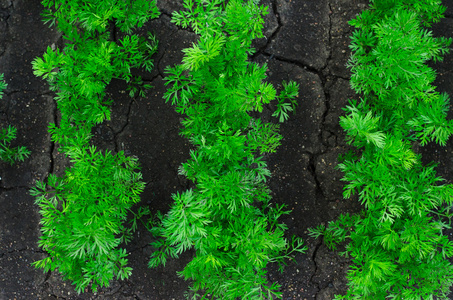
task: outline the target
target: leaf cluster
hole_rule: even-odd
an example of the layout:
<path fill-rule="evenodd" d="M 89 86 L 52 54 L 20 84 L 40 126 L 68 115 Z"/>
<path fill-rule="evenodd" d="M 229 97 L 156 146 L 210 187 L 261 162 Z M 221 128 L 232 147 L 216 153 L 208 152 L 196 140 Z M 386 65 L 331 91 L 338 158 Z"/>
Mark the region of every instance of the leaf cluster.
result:
<path fill-rule="evenodd" d="M 116 28 L 123 32 L 130 34 L 134 28 L 143 26 L 148 20 L 159 16 L 159 12 L 156 4 L 156 0 L 125 0 L 121 1 L 113 0 L 88 1 L 74 0 L 42 0 L 42 4 L 45 8 L 42 14 L 44 22 L 52 26 L 57 25 L 62 32 L 68 36 L 77 35 L 77 31 L 82 30 L 89 32 L 93 32 L 102 33 L 107 31 L 113 21 Z"/>
<path fill-rule="evenodd" d="M 65 176 L 61 178 L 51 174 L 47 183 L 40 182 L 31 190 L 31 194 L 37 198 L 35 202 L 39 207 L 42 218 L 40 222 L 42 235 L 39 244 L 50 256 L 32 264 L 47 271 L 53 271 L 57 269 L 63 275 L 64 279 L 70 279 L 76 286 L 77 292 L 82 292 L 90 283 L 92 288 L 96 293 L 98 287 L 108 286 L 111 279 L 123 279 L 129 277 L 132 268 L 126 266 L 127 262 L 127 255 L 124 249 L 117 248 L 127 237 L 128 230 L 123 224 L 132 205 L 140 200 L 139 194 L 143 191 L 144 185 L 141 174 L 138 170 L 138 163 L 136 159 L 125 157 L 122 151 L 115 156 L 109 152 L 101 153 L 92 147 L 75 150 L 71 155 L 72 166 L 66 170 Z"/>
<path fill-rule="evenodd" d="M 335 249 L 337 244 L 348 241 L 344 255 L 351 257 L 354 264 L 347 275 L 350 288 L 346 296 L 337 299 L 430 299 L 434 294 L 441 299 L 448 299 L 449 288 L 453 283 L 453 267 L 447 259 L 453 256 L 453 244 L 442 231 L 451 228 L 449 220 L 440 213 L 444 205 L 452 206 L 453 186 L 438 184 L 443 180 L 435 175 L 434 166 L 422 167 L 418 157 L 415 165 L 411 169 L 383 163 L 378 160 L 363 157 L 356 161 L 346 161 L 338 166 L 345 174 L 343 180 L 347 182 L 344 194 L 346 198 L 357 192 L 359 199 L 366 209 L 361 214 L 353 216 L 343 215 L 336 221 L 329 224 L 327 228 L 320 226 L 311 232 L 316 237 L 324 234 L 324 240 L 330 248 Z"/>
<path fill-rule="evenodd" d="M 10 144 L 16 137 L 17 129 L 9 124 L 8 128 L 2 128 L 0 132 L 0 160 L 8 163 L 12 165 L 17 161 L 24 161 L 32 153 L 24 146 L 11 147 Z"/>
<path fill-rule="evenodd" d="M 263 106 L 274 100 L 279 101 L 279 111 L 276 115 L 282 122 L 292 107 L 286 105 L 287 101 L 294 101 L 298 93 L 298 85 L 293 82 L 283 84 L 285 90 L 278 95 L 274 87 L 265 81 L 267 67 L 248 62 L 248 55 L 254 53 L 251 44 L 253 39 L 262 36 L 263 15 L 267 14 L 266 7 L 257 5 L 256 1 L 231 0 L 227 2 L 215 0 L 184 0 L 185 11 L 174 13 L 172 21 L 183 27 L 191 27 L 199 36 L 199 41 L 184 51 L 185 55 L 181 64 L 167 69 L 166 84 L 168 88 L 164 98 L 176 106 L 177 112 L 185 114 L 181 134 L 189 139 L 195 148 L 190 154 L 191 158 L 181 166 L 180 173 L 195 183 L 195 188 L 173 195 L 175 202 L 168 213 L 161 217 L 161 224 L 151 230 L 158 240 L 152 244 L 159 250 L 154 252 L 150 261 L 151 267 L 166 263 L 167 257 L 177 257 L 186 250 L 193 249 L 196 255 L 179 275 L 192 280 L 191 294 L 193 298 L 212 296 L 221 299 L 270 299 L 281 296 L 277 284 L 268 285 L 265 269 L 268 263 L 275 262 L 283 264 L 292 252 L 301 252 L 305 250 L 299 238 L 289 242 L 284 237 L 285 225 L 277 223 L 280 216 L 289 213 L 281 206 L 274 206 L 265 183 L 270 174 L 262 155 L 275 151 L 281 140 L 277 125 L 264 123 L 260 120 L 250 116 L 250 112 L 263 110 Z"/>
<path fill-rule="evenodd" d="M 114 77 L 130 83 L 140 82 L 142 78 L 134 78 L 131 74 L 131 69 L 141 67 L 149 71 L 153 68 L 153 62 L 151 57 L 157 50 L 157 41 L 154 36 L 149 33 L 147 39 L 134 35 L 126 34 L 123 38 L 116 40 L 112 39 L 108 24 L 112 21 L 122 31 L 129 33 L 136 26 L 142 26 L 149 18 L 156 18 L 159 14 L 155 1 L 82 1 L 78 0 L 66 1 L 51 1 L 47 0 L 42 2 L 45 7 L 44 19 L 52 24 L 56 24 L 63 34 L 66 41 L 64 49 L 48 47 L 42 58 L 36 58 L 32 63 L 35 75 L 47 80 L 51 88 L 57 95 L 55 99 L 63 117 L 59 128 L 54 127 L 53 134 L 53 139 L 63 145 L 68 144 L 70 139 L 80 139 L 80 131 L 89 136 L 90 127 L 110 119 L 110 112 L 107 105 L 113 101 L 106 99 L 105 89 Z M 131 87 L 131 92 L 138 89 Z"/>
<path fill-rule="evenodd" d="M 5 81 L 4 80 L 4 74 L 0 74 L 0 99 L 4 98 L 3 97 L 4 92 L 3 92 L 7 87 L 7 85 Z"/>
<path fill-rule="evenodd" d="M 452 40 L 441 37 L 433 37 L 432 32 L 423 27 L 439 20 L 445 10 L 440 1 L 434 0 L 412 1 L 389 1 L 377 0 L 372 2 L 371 8 L 365 11 L 349 23 L 358 29 L 352 34 L 350 47 L 353 51 L 348 64 L 352 71 L 351 86 L 357 93 L 363 93 L 365 101 L 377 111 L 380 111 L 385 122 L 393 122 L 394 130 L 408 134 L 415 131 L 415 136 L 421 140 L 422 146 L 431 140 L 444 145 L 453 130 L 452 121 L 446 120 L 449 103 L 448 95 L 438 93 L 433 85 L 436 74 L 434 70 L 425 63 L 431 60 L 438 61 L 442 60 L 442 56 L 448 52 Z"/>
<path fill-rule="evenodd" d="M 346 249 L 342 254 L 352 257 L 353 264 L 348 272 L 349 288 L 348 293 L 335 299 L 447 299 L 450 288 L 453 284 L 453 265 L 447 260 L 453 256 L 453 243 L 442 231 L 450 227 L 451 214 L 447 208 L 453 204 L 453 185 L 442 183 L 443 179 L 437 176 L 433 165 L 423 166 L 419 155 L 414 152 L 413 143 L 419 142 L 423 145 L 431 140 L 444 145 L 452 132 L 451 120 L 445 120 L 448 109 L 448 96 L 437 93 L 432 85 L 436 73 L 425 64 L 430 60 L 440 60 L 442 54 L 446 53 L 451 41 L 443 38 L 433 38 L 431 32 L 423 28 L 439 20 L 445 10 L 438 1 L 381 1 L 376 0 L 371 2 L 371 7 L 350 23 L 357 28 L 352 37 L 352 54 L 350 64 L 352 71 L 351 85 L 358 92 L 363 93 L 364 99 L 358 104 L 353 101 L 345 108 L 346 116 L 340 118 L 340 124 L 346 132 L 346 141 L 360 150 L 360 156 L 346 156 L 337 167 L 345 174 L 342 180 L 346 182 L 343 195 L 347 198 L 357 195 L 364 208 L 362 213 L 354 216 L 342 215 L 338 220 L 311 230 L 313 237 L 324 236 L 325 243 L 334 250 L 339 243 L 346 242 Z"/>

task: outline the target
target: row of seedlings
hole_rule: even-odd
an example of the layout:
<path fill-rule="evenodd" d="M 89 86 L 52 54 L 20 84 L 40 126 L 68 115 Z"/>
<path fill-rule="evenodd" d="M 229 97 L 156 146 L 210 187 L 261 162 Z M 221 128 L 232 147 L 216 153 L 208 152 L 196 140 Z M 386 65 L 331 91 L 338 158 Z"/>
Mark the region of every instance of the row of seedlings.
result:
<path fill-rule="evenodd" d="M 130 69 L 142 67 L 149 71 L 153 66 L 151 56 L 157 49 L 157 43 L 151 35 L 146 39 L 131 33 L 134 28 L 141 27 L 146 21 L 159 15 L 155 1 L 141 0 L 112 1 L 106 0 L 42 0 L 45 9 L 42 15 L 45 22 L 62 32 L 65 45 L 62 49 L 49 47 L 42 58 L 38 57 L 33 62 L 34 74 L 47 80 L 51 90 L 55 92 L 55 99 L 60 117 L 60 122 L 49 125 L 52 141 L 58 143 L 60 150 L 70 159 L 70 165 L 61 177 L 50 173 L 47 182 L 38 182 L 31 192 L 36 198 L 36 203 L 40 209 L 42 234 L 38 244 L 50 255 L 33 265 L 47 272 L 57 270 L 64 278 L 73 282 L 78 293 L 83 292 L 89 285 L 95 293 L 99 287 L 108 286 L 111 280 L 129 278 L 132 269 L 127 266 L 127 252 L 118 246 L 130 239 L 131 230 L 125 222 L 132 205 L 140 200 L 139 196 L 144 187 L 136 158 L 125 157 L 123 152 L 98 151 L 90 142 L 93 127 L 110 118 L 109 104 L 113 101 L 107 98 L 105 88 L 115 77 L 129 83 L 134 80 Z M 122 32 L 123 38 L 117 39 L 114 33 L 118 30 Z"/>
<path fill-rule="evenodd" d="M 446 119 L 449 106 L 449 97 L 436 91 L 433 82 L 436 76 L 435 71 L 426 64 L 430 60 L 439 61 L 448 50 L 452 40 L 441 37 L 434 37 L 428 27 L 442 18 L 445 9 L 439 0 L 372 0 L 369 8 L 349 23 L 358 29 L 353 32 L 351 47 L 353 51 L 349 64 L 352 72 L 351 87 L 363 97 L 360 102 L 353 101 L 345 108 L 346 116 L 340 118 L 340 124 L 346 132 L 346 141 L 357 149 L 344 156 L 339 165 L 345 182 L 344 197 L 349 198 L 356 193 L 365 210 L 356 215 L 344 214 L 326 227 L 321 226 L 311 231 L 314 236 L 324 235 L 324 242 L 334 250 L 338 244 L 346 241 L 346 248 L 342 254 L 351 257 L 353 263 L 347 274 L 349 288 L 345 296 L 336 295 L 336 299 L 434 299 L 447 299 L 453 280 L 453 265 L 447 260 L 453 256 L 453 243 L 442 231 L 450 227 L 450 208 L 453 203 L 453 185 L 442 183 L 443 179 L 437 176 L 433 164 L 423 165 L 420 154 L 413 150 L 432 141 L 444 146 L 453 131 L 453 122 Z"/>
<path fill-rule="evenodd" d="M 277 108 L 274 115 L 284 120 L 294 104 L 299 91 L 296 82 L 283 83 L 283 89 L 279 96 L 273 86 L 265 81 L 267 66 L 249 62 L 248 57 L 255 52 L 251 45 L 253 39 L 263 37 L 263 17 L 267 12 L 267 7 L 259 6 L 255 0 L 184 0 L 184 10 L 173 14 L 172 22 L 184 28 L 190 27 L 200 38 L 189 48 L 182 50 L 185 54 L 181 64 L 166 69 L 166 84 L 168 88 L 164 98 L 176 107 L 176 111 L 184 115 L 181 134 L 189 140 L 193 146 L 189 160 L 180 167 L 180 173 L 195 183 L 193 188 L 173 195 L 174 203 L 168 213 L 160 216 L 161 222 L 151 230 L 158 239 L 152 244 L 157 250 L 152 255 L 149 265 L 155 267 L 166 262 L 169 257 L 173 258 L 190 249 L 194 254 L 192 259 L 179 274 L 192 283 L 188 296 L 194 299 L 199 297 L 217 299 L 272 299 L 281 297 L 278 284 L 268 282 L 266 275 L 266 265 L 276 262 L 282 266 L 292 253 L 302 252 L 306 249 L 298 237 L 288 241 L 284 236 L 286 225 L 277 223 L 280 215 L 288 213 L 283 206 L 273 205 L 266 181 L 271 176 L 262 155 L 274 152 L 283 137 L 278 133 L 279 125 L 266 123 L 250 114 L 262 111 L 265 105 L 275 100 Z"/>

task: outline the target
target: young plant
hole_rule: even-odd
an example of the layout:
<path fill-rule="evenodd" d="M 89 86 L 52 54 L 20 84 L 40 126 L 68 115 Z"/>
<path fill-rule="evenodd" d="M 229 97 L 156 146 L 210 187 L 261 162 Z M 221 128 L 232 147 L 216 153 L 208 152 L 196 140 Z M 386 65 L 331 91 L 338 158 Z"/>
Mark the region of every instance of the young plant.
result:
<path fill-rule="evenodd" d="M 7 129 L 1 129 L 0 134 L 0 159 L 3 161 L 8 163 L 12 165 L 17 161 L 23 161 L 28 158 L 31 153 L 26 147 L 22 146 L 14 147 L 10 147 L 10 142 L 16 138 L 17 129 L 14 127 L 9 125 Z"/>
<path fill-rule="evenodd" d="M 254 111 L 261 112 L 264 105 L 278 98 L 281 108 L 277 116 L 284 120 L 287 110 L 283 103 L 289 99 L 293 102 L 298 93 L 298 85 L 293 82 L 283 84 L 284 90 L 279 96 L 271 84 L 264 82 L 267 67 L 248 62 L 248 55 L 252 54 L 251 42 L 255 38 L 262 37 L 263 16 L 268 8 L 257 5 L 257 1 L 231 0 L 227 2 L 218 0 L 185 0 L 185 11 L 174 13 L 172 21 L 185 28 L 190 26 L 200 37 L 198 42 L 184 51 L 183 63 L 167 69 L 166 85 L 170 87 L 165 95 L 165 99 L 175 105 L 178 112 L 184 115 L 182 135 L 188 138 L 196 148 L 190 152 L 191 159 L 181 166 L 180 173 L 195 183 L 195 187 L 182 193 L 173 194 L 174 204 L 166 215 L 161 217 L 161 224 L 151 230 L 158 239 L 152 245 L 158 249 L 153 253 L 149 265 L 153 267 L 166 263 L 167 257 L 177 257 L 186 250 L 193 249 L 195 253 L 193 259 L 179 274 L 188 280 L 192 280 L 191 292 L 192 298 L 207 297 L 222 299 L 269 299 L 280 296 L 277 283 L 269 284 L 266 278 L 266 267 L 268 263 L 276 262 L 282 265 L 291 253 L 304 251 L 302 240 L 295 238 L 289 243 L 284 237 L 285 225 L 277 223 L 280 216 L 288 213 L 283 206 L 272 205 L 268 189 L 265 184 L 270 173 L 262 156 L 275 151 L 281 140 L 277 125 L 266 124 L 248 114 Z"/>
<path fill-rule="evenodd" d="M 9 125 L 7 129 L 1 129 L 0 134 L 0 160 L 8 163 L 11 165 L 13 165 L 15 161 L 24 161 L 31 153 L 26 147 L 22 146 L 14 147 L 10 147 L 10 143 L 16 138 L 17 129 L 13 126 Z M 3 92 L 7 86 L 6 82 L 3 79 L 5 74 L 0 74 L 0 101 L 3 97 Z"/>
<path fill-rule="evenodd" d="M 352 21 L 351 25 L 360 28 L 353 34 L 351 47 L 354 52 L 349 63 L 352 70 L 351 85 L 356 91 L 364 93 L 364 100 L 358 104 L 353 102 L 345 109 L 348 115 L 340 118 L 340 123 L 347 135 L 346 141 L 361 150 L 358 157 L 350 156 L 339 164 L 339 169 L 343 171 L 346 184 L 343 197 L 348 198 L 357 193 L 365 209 L 362 213 L 354 216 L 344 215 L 326 227 L 320 226 L 310 231 L 316 237 L 323 235 L 326 245 L 335 250 L 336 244 L 347 241 L 346 249 L 342 254 L 350 256 L 354 264 L 348 272 L 349 288 L 348 293 L 335 299 L 437 299 L 448 299 L 449 290 L 453 283 L 453 266 L 448 260 L 453 254 L 453 243 L 443 234 L 443 230 L 451 227 L 444 211 L 453 204 L 453 184 L 441 185 L 442 178 L 437 177 L 433 166 L 422 166 L 421 159 L 413 150 L 412 143 L 419 142 L 423 145 L 432 140 L 444 145 L 453 131 L 452 121 L 446 119 L 448 108 L 448 96 L 437 93 L 432 85 L 436 73 L 424 63 L 431 59 L 440 60 L 442 54 L 447 52 L 451 41 L 443 38 L 433 38 L 431 32 L 422 28 L 440 19 L 445 9 L 437 0 L 409 1 L 373 0 L 370 8 Z"/>
<path fill-rule="evenodd" d="M 117 248 L 121 243 L 129 240 L 128 234 L 130 230 L 123 225 L 132 206 L 140 200 L 139 194 L 143 191 L 144 187 L 141 174 L 138 170 L 138 163 L 136 159 L 124 156 L 122 152 L 115 155 L 109 152 L 101 153 L 93 147 L 85 148 L 74 148 L 70 154 L 72 166 L 66 170 L 65 176 L 61 178 L 51 174 L 47 183 L 40 182 L 31 190 L 31 194 L 36 197 L 35 203 L 40 207 L 42 234 L 39 244 L 50 256 L 32 264 L 38 268 L 43 268 L 45 272 L 57 270 L 62 274 L 64 279 L 71 280 L 75 286 L 78 293 L 83 292 L 89 284 L 95 293 L 98 287 L 108 286 L 111 279 L 127 279 L 131 273 L 131 268 L 127 266 L 127 255 L 125 249 Z"/>

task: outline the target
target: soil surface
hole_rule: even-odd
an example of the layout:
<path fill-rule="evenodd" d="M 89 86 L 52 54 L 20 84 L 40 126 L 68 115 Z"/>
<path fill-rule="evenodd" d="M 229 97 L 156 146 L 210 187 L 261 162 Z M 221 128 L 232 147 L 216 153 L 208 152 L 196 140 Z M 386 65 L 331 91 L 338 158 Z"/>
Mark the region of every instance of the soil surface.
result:
<path fill-rule="evenodd" d="M 345 67 L 350 51 L 348 47 L 352 30 L 347 22 L 368 6 L 366 0 L 263 0 L 262 3 L 269 6 L 269 14 L 266 18 L 265 38 L 255 41 L 257 52 L 251 59 L 256 62 L 269 64 L 268 80 L 278 88 L 283 80 L 295 80 L 301 85 L 297 111 L 281 128 L 283 143 L 275 154 L 268 156 L 267 160 L 273 176 L 269 183 L 275 202 L 286 204 L 292 213 L 280 219 L 288 226 L 287 236 L 295 234 L 304 238 L 308 247 L 307 253 L 296 257 L 297 264 L 289 264 L 281 274 L 274 265 L 269 266 L 269 281 L 282 284 L 283 299 L 306 299 L 329 300 L 347 290 L 345 275 L 350 261 L 328 250 L 322 242 L 308 237 L 307 229 L 334 220 L 342 213 L 360 211 L 357 201 L 343 199 L 341 173 L 335 169 L 338 155 L 347 151 L 343 132 L 337 121 L 349 99 L 359 99 L 349 86 L 350 71 Z M 13 145 L 24 145 L 33 152 L 30 158 L 13 166 L 0 162 L 0 299 L 183 299 L 188 283 L 176 275 L 191 258 L 191 253 L 187 253 L 177 260 L 170 260 L 165 268 L 149 269 L 146 264 L 153 249 L 149 245 L 153 237 L 143 228 L 139 228 L 132 242 L 126 246 L 133 275 L 128 280 L 115 282 L 97 294 L 87 293 L 77 295 L 69 282 L 63 282 L 57 272 L 42 273 L 29 264 L 47 255 L 36 245 L 40 236 L 39 213 L 29 192 L 37 180 L 45 180 L 50 173 L 62 174 L 67 162 L 51 141 L 47 129 L 49 122 L 58 122 L 58 115 L 52 94 L 43 80 L 32 75 L 31 60 L 42 55 L 48 46 L 62 47 L 61 34 L 43 24 L 40 15 L 42 8 L 38 0 L 0 0 L 0 73 L 4 73 L 8 87 L 0 104 L 0 129 L 10 124 L 18 128 L 18 137 Z M 148 205 L 152 210 L 166 212 L 172 203 L 171 194 L 189 188 L 190 182 L 177 174 L 177 169 L 189 156 L 189 143 L 179 135 L 181 117 L 162 98 L 165 88 L 163 79 L 165 67 L 181 62 L 182 49 L 190 46 L 197 38 L 190 30 L 183 30 L 170 23 L 171 13 L 182 8 L 182 0 L 162 0 L 157 2 L 162 12 L 161 17 L 146 24 L 138 33 L 143 35 L 148 31 L 154 33 L 159 41 L 159 51 L 155 58 L 155 70 L 149 74 L 141 74 L 153 87 L 145 97 L 129 98 L 124 83 L 115 81 L 108 88 L 113 101 L 112 120 L 95 128 L 94 142 L 99 149 L 123 150 L 129 155 L 136 155 L 141 163 L 144 180 L 148 183 L 140 204 Z M 420 149 L 425 162 L 439 162 L 438 173 L 450 183 L 453 179 L 453 140 L 445 147 L 429 145 Z M 453 54 L 448 54 L 443 62 L 433 65 L 438 71 L 437 87 L 441 91 L 453 95 Z M 433 28 L 435 35 L 449 37 L 453 36 L 453 0 L 443 1 L 448 7 L 446 18 Z M 273 107 L 268 107 L 262 118 L 274 122 L 270 117 Z"/>

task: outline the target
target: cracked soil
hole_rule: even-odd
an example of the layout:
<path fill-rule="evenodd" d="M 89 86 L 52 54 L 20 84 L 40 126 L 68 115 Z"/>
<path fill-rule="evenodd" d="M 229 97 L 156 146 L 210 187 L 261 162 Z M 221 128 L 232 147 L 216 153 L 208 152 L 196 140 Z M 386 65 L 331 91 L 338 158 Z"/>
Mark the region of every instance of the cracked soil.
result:
<path fill-rule="evenodd" d="M 309 238 L 307 229 L 334 220 L 342 213 L 360 211 L 360 205 L 354 200 L 342 199 L 342 173 L 335 169 L 338 155 L 348 151 L 338 119 L 349 99 L 359 99 L 349 86 L 350 73 L 345 65 L 350 54 L 348 46 L 352 29 L 347 22 L 368 6 L 366 0 L 262 0 L 270 12 L 266 17 L 265 38 L 255 41 L 256 52 L 251 59 L 256 62 L 268 64 L 268 80 L 278 87 L 283 80 L 296 80 L 300 85 L 297 112 L 280 127 L 284 140 L 277 152 L 266 158 L 272 173 L 269 183 L 275 202 L 286 204 L 291 213 L 280 220 L 288 226 L 287 236 L 295 234 L 304 238 L 309 249 L 305 254 L 296 256 L 296 263 L 290 263 L 281 274 L 273 264 L 268 267 L 269 281 L 282 284 L 283 299 L 306 299 L 329 300 L 336 294 L 344 293 L 347 287 L 345 277 L 349 261 L 326 248 L 322 241 Z M 0 204 L 2 217 L 0 221 L 0 299 L 183 299 L 188 284 L 175 274 L 190 261 L 191 253 L 187 253 L 177 260 L 170 260 L 165 268 L 147 269 L 147 262 L 153 249 L 149 245 L 153 237 L 143 228 L 139 228 L 132 242 L 126 246 L 133 275 L 128 280 L 115 282 L 97 294 L 87 293 L 77 295 L 69 282 L 64 282 L 56 271 L 45 274 L 29 265 L 46 255 L 37 245 L 39 234 L 39 213 L 28 191 L 39 180 L 44 180 L 50 173 L 61 174 L 68 162 L 51 141 L 47 129 L 49 122 L 58 122 L 58 113 L 52 96 L 45 82 L 32 74 L 31 61 L 51 45 L 62 46 L 61 34 L 43 24 L 40 14 L 43 9 L 38 0 L 0 0 L 0 73 L 4 73 L 8 87 L 0 104 L 0 128 L 10 124 L 18 128 L 18 137 L 14 145 L 23 145 L 32 151 L 31 157 L 24 162 L 10 166 L 0 161 Z M 191 184 L 177 173 L 177 168 L 189 158 L 189 142 L 180 136 L 180 116 L 162 98 L 165 88 L 163 79 L 165 67 L 181 62 L 183 50 L 196 40 L 195 34 L 189 30 L 183 30 L 170 23 L 171 12 L 182 8 L 182 0 L 159 0 L 158 5 L 162 13 L 161 17 L 148 23 L 136 33 L 144 34 L 148 31 L 156 34 L 160 47 L 154 58 L 156 68 L 150 73 L 136 72 L 154 87 L 143 97 L 129 98 L 124 82 L 113 81 L 107 89 L 114 102 L 112 108 L 112 120 L 95 128 L 93 142 L 99 149 L 122 150 L 139 158 L 146 186 L 141 205 L 148 205 L 154 211 L 167 211 L 171 204 L 171 194 L 188 188 Z M 445 147 L 430 145 L 419 149 L 425 162 L 439 162 L 438 173 L 450 183 L 453 179 L 453 140 Z M 438 72 L 437 86 L 439 91 L 453 95 L 453 54 L 449 53 L 442 62 L 433 65 Z M 449 37 L 453 36 L 453 0 L 443 2 L 448 8 L 445 20 L 433 27 L 434 35 Z M 273 106 L 263 112 L 262 119 L 274 122 L 270 117 Z"/>

